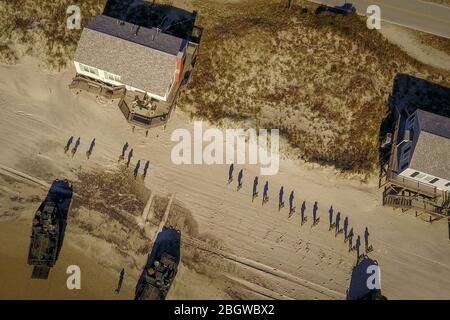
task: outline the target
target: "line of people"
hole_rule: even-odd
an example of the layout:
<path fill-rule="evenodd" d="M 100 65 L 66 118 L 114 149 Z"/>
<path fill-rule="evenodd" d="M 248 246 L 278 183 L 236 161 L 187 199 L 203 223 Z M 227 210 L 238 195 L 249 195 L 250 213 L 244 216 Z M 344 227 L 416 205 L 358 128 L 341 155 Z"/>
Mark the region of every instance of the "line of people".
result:
<path fill-rule="evenodd" d="M 81 139 L 79 136 L 71 150 L 71 157 L 73 158 L 75 155 L 81 143 Z M 86 152 L 86 156 L 89 160 L 92 154 L 96 143 L 95 137 L 91 142 L 89 148 Z M 66 143 L 65 147 L 64 148 L 64 153 L 67 154 L 73 142 L 74 138 L 75 137 L 71 136 Z"/>
<path fill-rule="evenodd" d="M 365 246 L 365 254 L 360 254 L 361 239 L 358 234 L 354 245 L 353 242 L 354 232 L 353 227 L 349 229 L 349 221 L 348 217 L 345 217 L 343 223 L 343 228 L 341 228 L 341 214 L 339 211 L 334 218 L 334 210 L 332 205 L 329 210 L 329 230 L 335 230 L 335 237 L 342 233 L 344 234 L 344 243 L 348 243 L 349 252 L 355 251 L 357 256 L 357 263 L 359 263 L 360 259 L 373 250 L 372 245 L 369 245 L 369 232 L 366 226 L 364 234 Z M 315 201 L 312 208 L 312 227 L 316 226 L 320 221 L 320 217 L 318 216 L 319 210 L 318 202 Z M 294 201 L 295 197 L 294 191 L 291 191 L 288 199 L 289 205 L 289 218 L 295 213 L 296 209 Z M 306 213 L 306 201 L 303 201 L 300 210 L 301 225 L 303 226 L 308 220 Z M 266 181 L 263 188 L 262 205 L 265 205 L 269 200 L 269 182 Z M 284 188 L 282 185 L 278 194 L 278 212 L 285 206 L 284 197 Z M 252 203 L 258 196 L 258 190 L 259 178 L 256 176 L 253 181 L 252 192 Z M 243 169 L 241 169 L 238 174 L 237 181 L 237 192 L 243 187 Z M 234 172 L 234 164 L 229 165 L 228 178 L 228 184 L 232 183 Z"/>
<path fill-rule="evenodd" d="M 128 142 L 126 142 L 122 148 L 122 152 L 119 158 L 118 162 L 120 162 L 124 160 L 125 159 L 125 155 L 127 151 L 129 146 Z M 128 168 L 130 164 L 134 154 L 133 152 L 133 148 L 132 147 L 128 153 L 126 165 Z M 142 177 L 145 179 L 148 173 L 150 162 L 147 160 L 144 166 Z M 138 160 L 134 169 L 133 174 L 135 178 L 137 177 L 141 164 L 141 160 Z"/>

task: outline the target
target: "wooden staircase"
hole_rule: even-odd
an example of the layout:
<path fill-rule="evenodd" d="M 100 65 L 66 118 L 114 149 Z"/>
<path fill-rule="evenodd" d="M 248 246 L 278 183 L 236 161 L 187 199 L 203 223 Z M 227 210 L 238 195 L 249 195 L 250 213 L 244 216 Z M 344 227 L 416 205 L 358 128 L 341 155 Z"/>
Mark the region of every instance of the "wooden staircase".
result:
<path fill-rule="evenodd" d="M 385 195 L 383 201 L 383 205 L 391 206 L 392 207 L 397 208 L 408 209 L 412 208 L 412 198 L 399 195 Z"/>

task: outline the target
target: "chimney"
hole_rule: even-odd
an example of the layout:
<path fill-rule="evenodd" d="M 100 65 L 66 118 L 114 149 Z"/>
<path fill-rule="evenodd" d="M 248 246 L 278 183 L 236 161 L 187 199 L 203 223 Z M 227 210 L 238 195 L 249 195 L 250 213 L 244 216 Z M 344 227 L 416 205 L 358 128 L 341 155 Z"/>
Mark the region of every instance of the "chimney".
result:
<path fill-rule="evenodd" d="M 180 51 L 181 52 L 178 52 L 176 59 L 176 66 L 175 79 L 177 82 L 180 81 L 183 73 L 184 66 L 183 61 L 184 53 Z"/>

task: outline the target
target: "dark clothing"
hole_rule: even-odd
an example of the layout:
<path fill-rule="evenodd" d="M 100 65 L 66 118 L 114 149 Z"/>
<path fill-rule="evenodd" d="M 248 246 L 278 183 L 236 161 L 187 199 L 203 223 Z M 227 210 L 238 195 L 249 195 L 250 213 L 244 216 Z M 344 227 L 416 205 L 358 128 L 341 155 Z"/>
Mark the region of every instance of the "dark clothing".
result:
<path fill-rule="evenodd" d="M 259 177 L 255 177 L 253 184 L 253 195 L 255 196 L 257 194 L 258 178 Z"/>
<path fill-rule="evenodd" d="M 329 222 L 330 228 L 331 228 L 333 220 L 333 207 L 331 206 L 329 210 Z"/>
<path fill-rule="evenodd" d="M 365 240 L 365 245 L 366 251 L 369 247 L 369 235 L 368 228 L 366 227 L 364 236 Z"/>
<path fill-rule="evenodd" d="M 284 190 L 282 186 L 279 192 L 279 204 L 280 206 L 283 202 L 284 194 Z"/>
<path fill-rule="evenodd" d="M 358 236 L 356 241 L 355 243 L 355 247 L 357 251 L 357 255 L 359 258 L 359 251 L 361 243 L 360 240 L 360 236 Z"/>
<path fill-rule="evenodd" d="M 348 225 L 348 217 L 345 217 L 344 222 L 344 233 L 345 237 L 347 237 Z"/>
<path fill-rule="evenodd" d="M 126 151 L 128 148 L 128 143 L 126 142 L 123 147 L 122 152 L 122 156 L 124 156 Z"/>
<path fill-rule="evenodd" d="M 265 200 L 268 196 L 268 192 L 269 186 L 268 187 L 268 182 L 267 180 L 264 186 L 263 197 Z"/>
<path fill-rule="evenodd" d="M 234 164 L 231 164 L 229 168 L 229 173 L 228 180 L 231 181 L 233 177 L 234 168 Z"/>
<path fill-rule="evenodd" d="M 340 224 L 340 212 L 338 212 L 336 216 L 336 223 L 335 221 L 336 227 L 336 232 L 339 232 Z"/>
<path fill-rule="evenodd" d="M 317 202 L 315 202 L 313 208 L 313 221 L 315 222 L 317 218 L 317 214 L 318 206 Z"/>
<path fill-rule="evenodd" d="M 241 169 L 238 175 L 238 185 L 240 186 L 242 185 L 243 171 L 242 169 Z"/>
<path fill-rule="evenodd" d="M 293 208 L 294 194 L 293 190 L 290 194 L 289 201 L 290 210 L 294 209 Z"/>

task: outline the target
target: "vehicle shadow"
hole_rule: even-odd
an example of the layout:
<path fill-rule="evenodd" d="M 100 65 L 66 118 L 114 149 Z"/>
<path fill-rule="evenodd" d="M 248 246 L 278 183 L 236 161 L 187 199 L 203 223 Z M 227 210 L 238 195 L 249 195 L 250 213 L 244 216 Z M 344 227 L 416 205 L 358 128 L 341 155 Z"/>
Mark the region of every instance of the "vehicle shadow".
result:
<path fill-rule="evenodd" d="M 58 245 L 56 259 L 58 259 L 64 241 L 68 215 L 73 196 L 73 192 L 71 184 L 66 180 L 55 180 L 52 184 L 47 195 L 47 199 L 54 201 L 57 203 L 61 215 Z"/>

